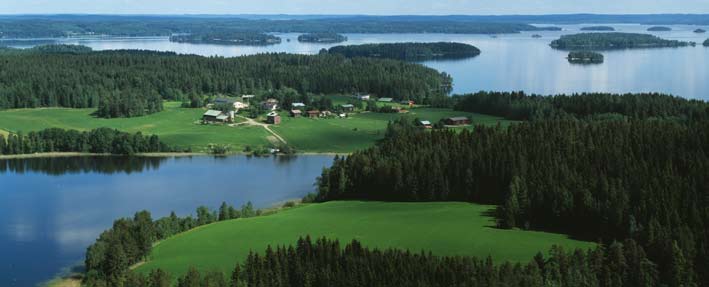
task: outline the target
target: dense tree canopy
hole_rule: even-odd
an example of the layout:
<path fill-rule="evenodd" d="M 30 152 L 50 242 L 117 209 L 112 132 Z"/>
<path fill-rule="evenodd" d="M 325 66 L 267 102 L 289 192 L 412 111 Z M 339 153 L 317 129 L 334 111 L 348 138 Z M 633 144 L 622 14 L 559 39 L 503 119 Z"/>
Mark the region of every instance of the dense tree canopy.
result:
<path fill-rule="evenodd" d="M 584 31 L 615 31 L 615 28 L 610 26 L 586 26 L 588 27 L 583 27 L 579 30 Z"/>
<path fill-rule="evenodd" d="M 648 27 L 647 31 L 662 32 L 672 31 L 672 28 L 664 26 L 654 26 L 649 28 Z"/>
<path fill-rule="evenodd" d="M 480 54 L 480 50 L 474 46 L 460 43 L 444 42 L 436 43 L 391 43 L 338 46 L 330 48 L 328 52 L 332 54 L 339 54 L 348 57 L 361 57 L 384 58 L 411 61 L 419 61 L 435 59 L 456 59 L 474 57 Z"/>
<path fill-rule="evenodd" d="M 684 281 L 707 284 L 709 279 L 704 271 L 709 264 L 707 251 L 709 215 L 709 192 L 706 187 L 709 182 L 709 120 L 687 123 L 659 120 L 610 120 L 590 121 L 568 120 L 546 120 L 516 124 L 506 128 L 477 126 L 474 131 L 451 132 L 447 131 L 425 132 L 406 122 L 393 123 L 387 133 L 388 139 L 373 148 L 355 153 L 346 158 L 337 158 L 331 168 L 325 170 L 318 181 L 319 200 L 354 199 L 396 201 L 467 201 L 500 205 L 498 216 L 500 226 L 557 230 L 592 239 L 600 238 L 607 242 L 632 238 L 647 250 L 650 259 L 659 266 L 660 280 L 668 284 L 675 278 L 674 270 L 681 268 Z M 684 258 L 682 264 L 675 262 L 679 257 Z"/>
<path fill-rule="evenodd" d="M 597 52 L 589 51 L 573 51 L 568 54 L 567 58 L 570 63 L 589 64 L 602 63 L 604 62 L 604 58 L 603 54 Z"/>
<path fill-rule="evenodd" d="M 26 108 L 55 106 L 79 108 L 98 107 L 98 115 L 104 117 L 137 116 L 162 110 L 161 99 L 187 100 L 188 94 L 221 94 L 238 96 L 287 87 L 295 89 L 301 93 L 343 93 L 366 92 L 397 99 L 411 99 L 425 104 L 435 98 L 443 98 L 450 90 L 451 77 L 421 65 L 397 61 L 366 58 L 349 59 L 338 55 L 316 55 L 266 54 L 233 58 L 207 57 L 158 52 L 138 51 L 109 51 L 74 54 L 57 53 L 15 52 L 9 53 L 0 53 L 0 108 Z"/>
<path fill-rule="evenodd" d="M 705 47 L 709 47 L 709 39 L 708 39 L 704 41 L 703 44 Z"/>
<path fill-rule="evenodd" d="M 569 35 L 563 35 L 558 39 L 551 42 L 551 47 L 564 50 L 593 49 L 591 50 L 613 49 L 640 48 L 679 47 L 692 45 L 692 43 L 683 41 L 673 40 L 667 40 L 653 35 L 633 33 L 611 32 L 613 33 L 584 33 Z"/>
<path fill-rule="evenodd" d="M 121 132 L 117 130 L 106 128 L 95 129 L 87 132 L 82 132 L 74 130 L 66 130 L 55 128 L 51 128 L 36 132 L 30 132 L 25 135 L 20 133 L 16 134 L 11 134 L 6 138 L 0 134 L 0 154 L 8 155 L 21 154 L 66 152 L 102 153 L 128 155 L 139 153 L 162 152 L 169 152 L 175 150 L 162 142 L 156 135 L 145 136 L 140 133 L 132 134 Z"/>
<path fill-rule="evenodd" d="M 480 92 L 471 94 L 454 97 L 455 109 L 463 111 L 481 113 L 499 116 L 515 120 L 538 120 L 558 118 L 599 118 L 628 117 L 640 119 L 655 118 L 672 118 L 692 120 L 704 120 L 709 119 L 709 104 L 703 101 L 686 99 L 679 97 L 655 93 L 647 94 L 626 94 L 588 93 L 568 95 L 563 94 L 552 96 L 528 95 L 522 92 Z"/>

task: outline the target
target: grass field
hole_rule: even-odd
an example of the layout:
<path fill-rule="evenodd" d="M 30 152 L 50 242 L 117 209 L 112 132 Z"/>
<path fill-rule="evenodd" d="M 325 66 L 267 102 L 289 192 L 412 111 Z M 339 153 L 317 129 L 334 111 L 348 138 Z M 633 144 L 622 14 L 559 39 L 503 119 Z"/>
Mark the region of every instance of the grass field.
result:
<path fill-rule="evenodd" d="M 252 126 L 243 126 L 233 127 L 213 125 L 202 125 L 198 123 L 205 110 L 181 108 L 179 103 L 171 102 L 165 104 L 165 111 L 143 117 L 129 118 L 107 119 L 92 117 L 93 109 L 44 108 L 40 109 L 20 109 L 0 111 L 0 134 L 7 131 L 20 132 L 34 131 L 52 127 L 67 129 L 88 130 L 100 127 L 114 128 L 127 132 L 141 132 L 145 134 L 156 134 L 167 143 L 184 148 L 190 147 L 197 152 L 206 151 L 209 144 L 226 144 L 231 146 L 233 151 L 242 151 L 245 146 L 259 147 L 269 145 L 274 141 L 273 136 L 262 127 Z M 283 111 L 283 124 L 271 128 L 300 152 L 331 152 L 346 153 L 371 146 L 375 141 L 382 138 L 388 121 L 403 116 L 398 114 L 360 113 L 346 119 L 323 119 L 291 118 Z M 472 116 L 474 123 L 487 124 L 509 124 L 506 120 L 496 117 L 456 112 L 446 109 L 419 108 L 411 110 L 408 116 L 435 121 L 445 117 L 460 115 Z"/>
<path fill-rule="evenodd" d="M 395 203 L 350 201 L 313 204 L 282 211 L 268 216 L 227 221 L 206 226 L 175 236 L 156 245 L 147 262 L 137 269 L 143 273 L 156 268 L 161 268 L 173 274 L 183 274 L 191 265 L 201 270 L 221 270 L 228 274 L 237 262 L 241 262 L 250 250 L 261 252 L 269 245 L 292 245 L 301 236 L 337 238 L 343 243 L 356 239 L 371 247 L 385 248 L 393 247 L 415 251 L 426 250 L 438 255 L 466 255 L 484 257 L 490 255 L 498 262 L 505 260 L 517 262 L 527 262 L 539 251 L 546 253 L 553 244 L 574 248 L 590 248 L 594 243 L 572 240 L 563 235 L 540 232 L 495 229 L 493 219 L 485 215 L 495 207 L 463 203 Z"/>

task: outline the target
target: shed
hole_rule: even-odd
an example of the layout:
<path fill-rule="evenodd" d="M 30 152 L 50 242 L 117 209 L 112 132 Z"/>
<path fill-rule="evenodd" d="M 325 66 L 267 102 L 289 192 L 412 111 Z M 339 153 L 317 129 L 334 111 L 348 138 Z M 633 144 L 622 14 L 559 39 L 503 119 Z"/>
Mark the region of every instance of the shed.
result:
<path fill-rule="evenodd" d="M 393 98 L 379 98 L 378 101 L 381 102 L 393 102 Z"/>
<path fill-rule="evenodd" d="M 277 125 L 281 123 L 281 118 L 279 114 L 275 112 L 272 112 L 267 115 L 267 123 L 270 124 Z"/>
<path fill-rule="evenodd" d="M 312 111 L 307 111 L 308 117 L 311 118 L 318 118 L 320 115 L 320 111 L 318 110 L 310 110 Z"/>
<path fill-rule="evenodd" d="M 470 119 L 468 117 L 460 116 L 458 117 L 452 117 L 445 119 L 445 123 L 448 125 L 466 125 L 471 123 Z"/>
<path fill-rule="evenodd" d="M 354 105 L 352 104 L 345 104 L 341 105 L 341 106 L 344 111 L 353 111 L 354 109 Z"/>
<path fill-rule="evenodd" d="M 302 116 L 302 111 L 300 110 L 294 109 L 290 111 L 291 118 L 292 117 L 298 117 Z"/>
<path fill-rule="evenodd" d="M 418 122 L 420 126 L 424 127 L 425 128 L 432 128 L 432 123 L 430 121 L 426 120 L 422 120 Z"/>
<path fill-rule="evenodd" d="M 221 111 L 217 110 L 209 110 L 203 114 L 202 120 L 205 122 L 224 122 L 228 120 L 228 116 Z"/>

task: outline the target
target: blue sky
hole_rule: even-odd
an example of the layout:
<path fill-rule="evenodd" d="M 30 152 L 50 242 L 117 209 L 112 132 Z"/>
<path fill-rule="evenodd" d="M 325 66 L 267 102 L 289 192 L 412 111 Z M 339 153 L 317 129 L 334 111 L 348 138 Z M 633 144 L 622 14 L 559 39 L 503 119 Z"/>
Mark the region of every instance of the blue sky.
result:
<path fill-rule="evenodd" d="M 0 14 L 36 14 L 69 13 L 130 14 L 375 14 L 379 15 L 420 14 L 432 15 L 451 14 L 487 15 L 492 14 L 534 14 L 579 13 L 631 14 L 648 13 L 709 13 L 709 0 L 437 0 L 297 0 L 253 0 L 249 1 L 239 0 L 0 0 Z"/>

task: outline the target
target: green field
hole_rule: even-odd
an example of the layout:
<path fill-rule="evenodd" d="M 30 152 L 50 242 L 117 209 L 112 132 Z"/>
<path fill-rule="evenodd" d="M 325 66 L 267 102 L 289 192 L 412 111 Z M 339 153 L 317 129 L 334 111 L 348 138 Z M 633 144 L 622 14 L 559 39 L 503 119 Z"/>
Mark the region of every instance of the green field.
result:
<path fill-rule="evenodd" d="M 43 108 L 39 109 L 19 109 L 0 111 L 0 131 L 25 132 L 51 128 L 86 130 L 102 127 L 114 128 L 127 132 L 141 132 L 145 134 L 156 134 L 169 144 L 183 148 L 190 147 L 197 152 L 206 151 L 209 144 L 226 144 L 231 146 L 233 151 L 242 151 L 245 146 L 257 147 L 269 145 L 278 141 L 262 127 L 254 126 L 241 126 L 235 127 L 198 124 L 204 109 L 195 109 L 181 108 L 179 103 L 171 102 L 165 104 L 165 111 L 143 117 L 129 118 L 105 119 L 92 116 L 94 109 Z M 346 153 L 371 146 L 375 141 L 382 138 L 388 121 L 401 117 L 401 114 L 389 114 L 367 113 L 355 114 L 345 119 L 335 118 L 325 119 L 291 118 L 283 111 L 283 124 L 271 128 L 300 152 L 331 152 Z M 485 124 L 510 123 L 497 117 L 457 112 L 448 109 L 416 108 L 407 115 L 436 122 L 441 118 L 459 115 L 471 116 L 475 123 Z"/>
<path fill-rule="evenodd" d="M 139 267 L 138 271 L 145 272 L 159 267 L 173 274 L 181 274 L 191 266 L 204 270 L 221 270 L 228 274 L 237 262 L 241 262 L 250 251 L 263 252 L 268 245 L 292 245 L 301 236 L 337 238 L 343 243 L 355 239 L 370 247 L 386 248 L 393 247 L 417 252 L 423 250 L 430 251 L 437 255 L 466 255 L 484 257 L 490 255 L 497 261 L 507 260 L 517 262 L 527 262 L 539 251 L 546 252 L 554 244 L 572 248 L 589 248 L 595 244 L 569 239 L 564 235 L 540 232 L 494 229 L 494 219 L 484 215 L 495 207 L 465 203 L 396 203 L 351 201 L 313 204 L 282 211 L 272 215 L 227 221 L 201 227 L 166 240 L 155 246 L 147 262 Z"/>

